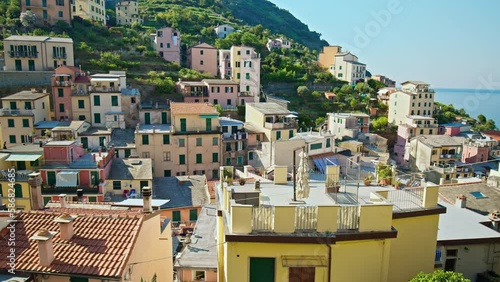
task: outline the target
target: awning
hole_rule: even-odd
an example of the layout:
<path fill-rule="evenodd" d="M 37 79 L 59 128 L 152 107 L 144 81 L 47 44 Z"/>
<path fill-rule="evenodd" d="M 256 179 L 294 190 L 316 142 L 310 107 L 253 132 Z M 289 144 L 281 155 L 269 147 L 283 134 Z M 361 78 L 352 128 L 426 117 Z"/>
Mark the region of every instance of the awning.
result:
<path fill-rule="evenodd" d="M 118 78 L 120 77 L 115 77 L 117 78 L 91 78 L 91 81 L 94 82 L 115 82 L 120 79 Z"/>
<path fill-rule="evenodd" d="M 282 256 L 282 266 L 285 267 L 327 267 L 328 263 L 327 262 L 327 258 L 324 256 Z"/>
<path fill-rule="evenodd" d="M 293 114 L 290 114 L 285 117 L 287 118 L 296 118 L 299 117 Z"/>
<path fill-rule="evenodd" d="M 62 171 L 56 174 L 56 187 L 77 187 L 78 171 Z"/>
<path fill-rule="evenodd" d="M 38 159 L 43 155 L 40 154 L 12 154 L 5 160 L 8 161 L 34 161 Z"/>
<path fill-rule="evenodd" d="M 200 114 L 200 118 L 210 119 L 215 118 L 219 118 L 219 116 L 215 114 L 211 115 L 202 114 L 201 116 Z"/>
<path fill-rule="evenodd" d="M 312 158 L 315 165 L 321 173 L 326 173 L 326 166 L 330 166 L 334 165 L 335 166 L 339 166 L 339 162 L 337 158 L 333 155 L 332 154 L 334 153 L 328 153 L 324 154 L 320 154 L 315 156 L 309 156 Z"/>

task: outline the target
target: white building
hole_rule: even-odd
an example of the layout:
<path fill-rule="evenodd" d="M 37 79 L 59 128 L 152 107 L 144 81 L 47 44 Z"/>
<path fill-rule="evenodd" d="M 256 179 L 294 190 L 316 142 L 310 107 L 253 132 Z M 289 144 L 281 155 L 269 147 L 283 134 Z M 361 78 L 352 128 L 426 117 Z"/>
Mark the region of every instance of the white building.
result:
<path fill-rule="evenodd" d="M 369 115 L 362 113 L 327 113 L 327 130 L 336 136 L 337 139 L 341 139 L 344 137 L 351 139 L 356 139 L 360 133 L 369 133 L 369 126 L 370 122 Z"/>
<path fill-rule="evenodd" d="M 138 5 L 137 1 L 134 1 L 129 0 L 125 1 L 122 1 L 117 3 L 115 8 L 116 14 L 116 24 L 119 25 L 131 25 L 135 22 L 143 23 L 143 19 L 140 18 L 138 10 Z"/>
<path fill-rule="evenodd" d="M 270 51 L 274 49 L 289 49 L 291 48 L 291 44 L 290 40 L 285 39 L 281 38 L 276 38 L 278 39 L 269 39 L 266 45 L 267 49 Z"/>
<path fill-rule="evenodd" d="M 97 21 L 103 23 L 101 24 L 106 25 L 107 19 L 105 4 L 106 1 L 102 0 L 72 0 L 72 17 L 76 16 L 93 21 Z"/>
<path fill-rule="evenodd" d="M 362 63 L 358 62 L 358 57 L 354 55 L 349 52 L 338 53 L 335 57 L 334 64 L 330 66 L 330 72 L 335 78 L 349 82 L 351 85 L 355 85 L 358 82 L 362 82 L 365 80 L 366 72 L 366 65 Z"/>
<path fill-rule="evenodd" d="M 216 35 L 219 38 L 225 38 L 231 33 L 235 31 L 234 27 L 228 24 L 222 24 L 224 25 L 219 25 L 214 28 Z"/>
<path fill-rule="evenodd" d="M 388 122 L 397 125 L 406 122 L 407 116 L 415 116 L 413 115 L 428 117 L 432 117 L 435 111 L 434 100 L 434 90 L 429 89 L 430 84 L 419 81 L 407 81 L 402 83 L 402 89 L 393 93 L 389 96 L 389 107 Z"/>
<path fill-rule="evenodd" d="M 126 82 L 121 74 L 96 74 L 90 76 L 91 85 L 89 90 L 90 96 L 92 127 L 119 128 L 125 129 L 125 120 L 124 113 L 122 109 L 122 95 L 121 91 L 126 88 Z"/>

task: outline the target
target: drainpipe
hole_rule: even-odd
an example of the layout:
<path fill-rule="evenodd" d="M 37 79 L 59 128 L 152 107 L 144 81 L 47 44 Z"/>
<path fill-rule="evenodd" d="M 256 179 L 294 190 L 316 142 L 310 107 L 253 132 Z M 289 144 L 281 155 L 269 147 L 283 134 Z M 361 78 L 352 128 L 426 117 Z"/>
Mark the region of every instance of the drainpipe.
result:
<path fill-rule="evenodd" d="M 327 242 L 326 245 L 328 249 L 328 260 L 327 273 L 328 271 L 327 278 L 328 278 L 327 281 L 330 282 L 331 282 L 331 265 L 332 261 L 331 252 L 331 246 L 329 242 Z"/>

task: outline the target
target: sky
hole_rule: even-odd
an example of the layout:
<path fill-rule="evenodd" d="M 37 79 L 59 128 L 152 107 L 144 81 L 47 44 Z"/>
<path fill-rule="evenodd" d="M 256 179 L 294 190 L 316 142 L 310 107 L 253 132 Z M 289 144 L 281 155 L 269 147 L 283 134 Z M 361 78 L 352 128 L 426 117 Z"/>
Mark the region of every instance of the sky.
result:
<path fill-rule="evenodd" d="M 360 0 L 353 1 L 337 0 L 269 0 L 279 7 L 289 11 L 312 30 L 318 32 L 331 45 L 338 45 L 358 56 L 360 62 L 365 63 L 372 74 L 382 74 L 400 83 L 406 80 L 419 80 L 431 83 L 431 87 L 436 88 L 500 89 L 500 0 L 481 0 L 477 1 L 455 0 Z"/>

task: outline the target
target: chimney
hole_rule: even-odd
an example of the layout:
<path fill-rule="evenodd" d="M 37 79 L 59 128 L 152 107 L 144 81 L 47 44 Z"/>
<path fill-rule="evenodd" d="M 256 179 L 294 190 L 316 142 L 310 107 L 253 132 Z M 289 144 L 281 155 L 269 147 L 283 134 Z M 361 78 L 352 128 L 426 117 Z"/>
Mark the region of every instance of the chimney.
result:
<path fill-rule="evenodd" d="M 466 203 L 467 199 L 465 195 L 461 194 L 459 195 L 458 195 L 456 199 L 455 206 L 461 208 L 466 208 Z"/>
<path fill-rule="evenodd" d="M 260 191 L 260 180 L 256 180 L 255 185 L 255 191 Z"/>
<path fill-rule="evenodd" d="M 151 213 L 152 211 L 152 192 L 150 187 L 143 187 L 142 191 L 143 199 L 143 212 L 146 213 Z"/>
<path fill-rule="evenodd" d="M 287 179 L 288 173 L 288 167 L 286 166 L 276 166 L 275 164 L 274 169 L 274 184 L 280 185 L 278 184 L 286 184 L 288 183 Z"/>
<path fill-rule="evenodd" d="M 76 194 L 77 194 L 78 202 L 82 202 L 84 201 L 83 194 L 83 189 L 77 189 Z"/>
<path fill-rule="evenodd" d="M 37 93 L 36 88 L 31 88 L 31 92 L 34 93 L 36 93 L 36 91 Z"/>
<path fill-rule="evenodd" d="M 498 210 L 494 210 L 489 213 L 489 218 L 492 223 L 492 227 L 495 231 L 499 231 L 500 229 L 500 213 Z"/>
<path fill-rule="evenodd" d="M 38 245 L 39 262 L 41 266 L 48 267 L 51 265 L 54 259 L 54 253 L 52 239 L 56 232 L 51 232 L 46 229 L 40 229 L 34 236 L 30 237 L 30 240 L 36 240 Z"/>
<path fill-rule="evenodd" d="M 31 208 L 34 210 L 40 210 L 44 209 L 43 199 L 41 191 L 42 178 L 39 172 L 35 172 L 30 174 L 29 175 L 28 183 L 31 191 Z"/>
<path fill-rule="evenodd" d="M 67 207 L 66 198 L 67 200 L 67 195 L 65 194 L 61 194 L 59 196 L 60 206 L 61 208 L 65 208 Z"/>
<path fill-rule="evenodd" d="M 60 231 L 60 235 L 61 239 L 67 241 L 71 240 L 72 237 L 74 233 L 73 224 L 74 219 L 76 218 L 65 212 L 58 217 L 54 220 L 55 222 L 59 223 Z"/>

